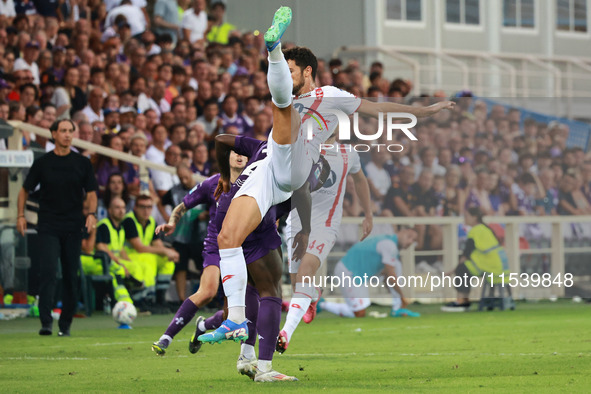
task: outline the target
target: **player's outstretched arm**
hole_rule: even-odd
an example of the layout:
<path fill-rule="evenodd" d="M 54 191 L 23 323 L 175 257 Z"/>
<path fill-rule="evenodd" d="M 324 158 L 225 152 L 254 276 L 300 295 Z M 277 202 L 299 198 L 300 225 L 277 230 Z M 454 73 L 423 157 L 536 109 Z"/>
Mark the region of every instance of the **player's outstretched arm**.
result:
<path fill-rule="evenodd" d="M 426 107 L 419 107 L 389 102 L 377 103 L 362 99 L 358 112 L 365 115 L 376 117 L 381 113 L 385 113 L 389 112 L 394 113 L 410 113 L 418 118 L 431 116 L 444 109 L 453 109 L 456 104 L 452 101 L 442 101 Z"/>
<path fill-rule="evenodd" d="M 368 181 L 362 170 L 352 174 L 353 180 L 354 180 L 356 193 L 359 198 L 365 217 L 362 226 L 363 230 L 363 234 L 361 240 L 363 240 L 368 236 L 369 236 L 373 228 L 373 219 L 372 204 L 370 194 L 370 190 Z"/>
<path fill-rule="evenodd" d="M 163 231 L 167 237 L 175 231 L 177 225 L 181 218 L 186 212 L 187 208 L 183 202 L 182 202 L 174 208 L 170 216 L 168 223 L 160 225 L 156 228 L 155 233 L 158 234 Z"/>
<path fill-rule="evenodd" d="M 403 304 L 403 307 L 406 307 L 408 303 L 409 302 L 405 299 L 401 289 L 398 284 L 396 272 L 394 267 L 390 265 L 385 265 L 384 268 L 383 272 L 386 277 L 392 277 L 396 279 L 387 281 L 386 280 L 386 284 L 389 286 L 395 291 L 399 294 Z"/>

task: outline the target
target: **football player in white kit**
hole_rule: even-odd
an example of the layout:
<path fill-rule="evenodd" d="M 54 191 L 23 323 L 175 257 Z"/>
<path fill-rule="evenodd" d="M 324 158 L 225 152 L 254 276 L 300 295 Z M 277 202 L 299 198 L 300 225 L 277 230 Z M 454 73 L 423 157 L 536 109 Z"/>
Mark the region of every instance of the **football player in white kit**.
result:
<path fill-rule="evenodd" d="M 252 165 L 243 171 L 252 173 L 234 198 L 225 218 L 218 239 L 220 254 L 220 268 L 223 286 L 228 302 L 228 319 L 215 331 L 198 338 L 203 342 L 212 342 L 221 336 L 228 340 L 240 341 L 248 337 L 245 313 L 245 296 L 247 280 L 247 270 L 241 245 L 246 237 L 258 226 L 262 218 L 271 207 L 288 199 L 294 191 L 301 187 L 307 179 L 313 164 L 319 159 L 320 145 L 328 139 L 338 125 L 337 116 L 330 111 L 336 109 L 350 115 L 356 110 L 376 117 L 380 112 L 408 112 L 418 117 L 431 115 L 443 109 L 453 108 L 454 102 L 440 102 L 428 107 L 416 107 L 391 103 L 373 103 L 356 97 L 333 87 L 316 88 L 314 82 L 317 63 L 315 56 L 313 65 L 289 67 L 281 49 L 281 37 L 291 22 L 291 8 L 282 6 L 275 13 L 273 23 L 264 36 L 269 55 L 269 65 L 267 79 L 273 102 L 273 127 L 269 140 L 267 158 Z M 228 180 L 220 178 L 220 185 L 225 192 L 229 189 Z M 338 100 L 323 100 L 337 95 L 342 97 Z M 297 88 L 295 102 L 292 102 L 292 92 Z M 312 138 L 308 138 L 308 130 L 311 126 Z M 292 167 L 292 159 L 298 164 Z M 300 82 L 294 83 L 296 75 Z"/>
<path fill-rule="evenodd" d="M 362 171 L 359 155 L 353 150 L 346 149 L 344 145 L 337 144 L 336 149 L 321 152 L 330 166 L 331 173 L 321 189 L 311 193 L 312 207 L 311 215 L 312 221 L 306 252 L 301 259 L 294 258 L 292 251 L 295 235 L 300 233 L 302 226 L 297 212 L 292 212 L 287 221 L 288 250 L 289 268 L 291 279 L 293 295 L 289 303 L 289 309 L 284 326 L 279 335 L 277 345 L 277 350 L 282 353 L 286 350 L 293 334 L 299 323 L 303 319 L 305 323 L 309 323 L 314 319 L 316 312 L 316 305 L 320 297 L 320 289 L 315 288 L 308 283 L 304 283 L 303 277 L 312 278 L 327 258 L 337 238 L 343 213 L 343 201 L 345 193 L 348 175 L 352 175 L 355 185 L 355 190 L 360 200 L 365 217 L 362 226 L 363 230 L 362 241 L 370 234 L 373 227 L 373 216 L 371 205 L 370 191 L 367 179 Z M 325 144 L 335 144 L 335 134 Z"/>

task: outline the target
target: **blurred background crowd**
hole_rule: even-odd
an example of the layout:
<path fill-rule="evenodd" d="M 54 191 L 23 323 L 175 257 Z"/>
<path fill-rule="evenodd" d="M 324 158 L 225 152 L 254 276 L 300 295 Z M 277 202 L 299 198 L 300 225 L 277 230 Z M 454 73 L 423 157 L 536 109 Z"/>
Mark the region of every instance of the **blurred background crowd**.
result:
<path fill-rule="evenodd" d="M 166 221 L 175 202 L 170 191 L 175 187 L 187 191 L 195 185 L 192 173 L 207 177 L 217 171 L 213 156 L 213 137 L 221 132 L 267 139 L 272 122 L 271 102 L 266 80 L 267 55 L 262 36 L 258 31 L 238 31 L 225 16 L 226 5 L 222 2 L 199 0 L 120 0 L 0 0 L 0 119 L 18 120 L 48 129 L 54 120 L 68 118 L 76 122 L 78 138 L 179 169 L 176 175 L 151 170 L 149 188 L 154 204 L 153 214 L 159 224 Z M 317 86 L 334 85 L 357 96 L 423 106 L 445 97 L 457 97 L 458 104 L 453 112 L 445 111 L 419 122 L 413 131 L 419 141 L 411 141 L 403 135 L 394 135 L 394 141 L 405 148 L 396 154 L 383 149 L 360 154 L 364 171 L 370 183 L 375 216 L 461 216 L 468 207 L 478 206 L 488 215 L 591 215 L 591 156 L 580 147 L 568 146 L 569 127 L 559 122 L 542 122 L 526 116 L 518 109 L 473 97 L 470 92 L 426 92 L 420 97 L 408 97 L 413 81 L 386 78 L 383 65 L 377 61 L 367 67 L 354 60 L 318 59 Z M 138 167 L 85 150 L 94 165 L 99 186 L 99 219 L 106 216 L 111 197 L 123 197 L 129 211 L 141 191 Z M 417 249 L 436 250 L 442 249 L 442 234 L 439 226 L 421 227 Z M 361 207 L 349 181 L 344 208 L 344 216 L 360 216 Z M 53 143 L 33 134 L 24 133 L 24 149 L 51 150 Z M 520 234 L 528 240 L 551 237 L 547 229 L 538 225 L 523 225 Z M 567 236 L 591 239 L 591 230 L 580 224 L 569 227 Z M 378 129 L 377 120 L 361 119 L 361 130 L 373 133 Z M 207 223 L 206 211 L 194 217 L 196 222 Z"/>

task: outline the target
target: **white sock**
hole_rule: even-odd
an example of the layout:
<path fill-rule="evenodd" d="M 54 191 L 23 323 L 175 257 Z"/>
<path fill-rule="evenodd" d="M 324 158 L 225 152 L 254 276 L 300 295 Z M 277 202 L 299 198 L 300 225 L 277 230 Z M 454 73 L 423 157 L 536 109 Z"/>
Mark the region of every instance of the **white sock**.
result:
<path fill-rule="evenodd" d="M 322 310 L 325 310 L 334 314 L 344 317 L 348 317 L 352 318 L 356 316 L 355 315 L 352 309 L 346 304 L 337 303 L 331 302 L 323 302 L 321 306 Z"/>
<path fill-rule="evenodd" d="M 260 360 L 259 358 L 257 366 L 260 371 L 264 372 L 268 372 L 272 370 L 272 361 L 270 360 Z"/>
<path fill-rule="evenodd" d="M 272 51 L 268 52 L 268 60 L 271 62 L 278 62 L 285 58 L 284 57 L 281 46 L 281 42 L 279 42 L 275 48 Z"/>
<path fill-rule="evenodd" d="M 392 310 L 395 311 L 396 311 L 401 308 L 402 304 L 402 301 L 400 297 L 397 292 L 398 297 L 394 296 L 393 299 Z"/>
<path fill-rule="evenodd" d="M 286 108 L 291 104 L 292 100 L 293 81 L 291 75 L 287 62 L 284 58 L 282 52 L 276 49 L 272 51 L 272 54 L 279 53 L 280 57 L 278 61 L 273 59 L 270 53 L 269 58 L 269 65 L 267 75 L 267 80 L 273 103 L 279 108 Z"/>
<path fill-rule="evenodd" d="M 314 294 L 311 300 L 313 302 L 317 302 L 319 300 L 320 294 L 320 289 L 316 287 L 314 289 Z"/>
<path fill-rule="evenodd" d="M 171 341 L 172 343 L 173 338 L 168 335 L 162 335 L 159 339 L 160 343 L 161 342 L 165 340 L 167 341 L 170 346 Z"/>
<path fill-rule="evenodd" d="M 301 283 L 296 283 L 294 293 L 290 301 L 289 309 L 283 329 L 286 333 L 288 337 L 289 342 L 295 330 L 311 304 L 313 293 L 315 292 L 315 288 L 309 285 L 305 285 Z"/>
<path fill-rule="evenodd" d="M 249 359 L 255 359 L 256 357 L 255 350 L 253 346 L 245 343 L 242 343 L 241 346 L 241 355 L 242 355 Z"/>
<path fill-rule="evenodd" d="M 247 271 L 245 259 L 243 253 L 242 247 L 237 248 L 223 249 L 219 249 L 220 257 L 220 269 L 223 288 L 227 298 L 228 306 L 228 319 L 238 324 L 242 323 L 246 320 L 245 315 L 245 296 L 247 281 Z"/>
<path fill-rule="evenodd" d="M 203 319 L 198 325 L 198 329 L 203 332 L 207 331 L 207 330 L 205 326 L 205 322 Z"/>

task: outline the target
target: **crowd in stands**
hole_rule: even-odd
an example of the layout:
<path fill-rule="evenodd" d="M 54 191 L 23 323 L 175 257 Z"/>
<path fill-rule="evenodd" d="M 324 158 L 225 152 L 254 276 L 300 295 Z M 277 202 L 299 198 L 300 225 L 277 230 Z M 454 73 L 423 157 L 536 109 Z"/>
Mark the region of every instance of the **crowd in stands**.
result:
<path fill-rule="evenodd" d="M 214 136 L 221 132 L 267 139 L 272 122 L 271 102 L 266 80 L 267 54 L 261 34 L 239 30 L 225 19 L 226 6 L 221 2 L 198 0 L 157 0 L 149 11 L 146 0 L 64 0 L 57 2 L 34 0 L 0 0 L 0 119 L 19 120 L 48 129 L 57 118 L 74 120 L 79 138 L 158 163 L 178 168 L 178 176 L 152 170 L 149 186 L 157 222 L 166 221 L 179 190 L 192 187 L 186 173 L 208 176 L 217 171 L 212 155 Z M 568 127 L 559 123 L 542 124 L 523 116 L 519 110 L 464 97 L 459 99 L 454 112 L 443 111 L 428 119 L 422 119 L 413 131 L 419 141 L 412 141 L 401 133 L 379 140 L 385 145 L 400 143 L 404 149 L 396 154 L 383 149 L 361 154 L 363 167 L 370 184 L 375 216 L 460 216 L 469 207 L 479 206 L 487 215 L 591 215 L 591 157 L 580 147 L 567 147 Z M 333 85 L 359 96 L 379 100 L 394 100 L 414 105 L 427 105 L 446 95 L 442 92 L 411 98 L 412 81 L 387 79 L 383 64 L 375 61 L 368 70 L 355 60 L 318 59 L 317 86 Z M 92 158 L 99 186 L 99 219 L 106 216 L 111 197 L 121 197 L 130 211 L 136 198 L 143 192 L 137 166 L 90 152 L 80 152 Z M 422 228 L 418 248 L 441 249 L 442 235 L 438 226 Z M 344 216 L 359 216 L 362 209 L 352 188 L 353 182 L 347 182 Z M 52 144 L 39 136 L 24 133 L 24 146 L 52 150 Z M 374 134 L 378 127 L 376 119 L 359 119 L 361 130 Z M 207 219 L 203 209 L 194 218 Z"/>

